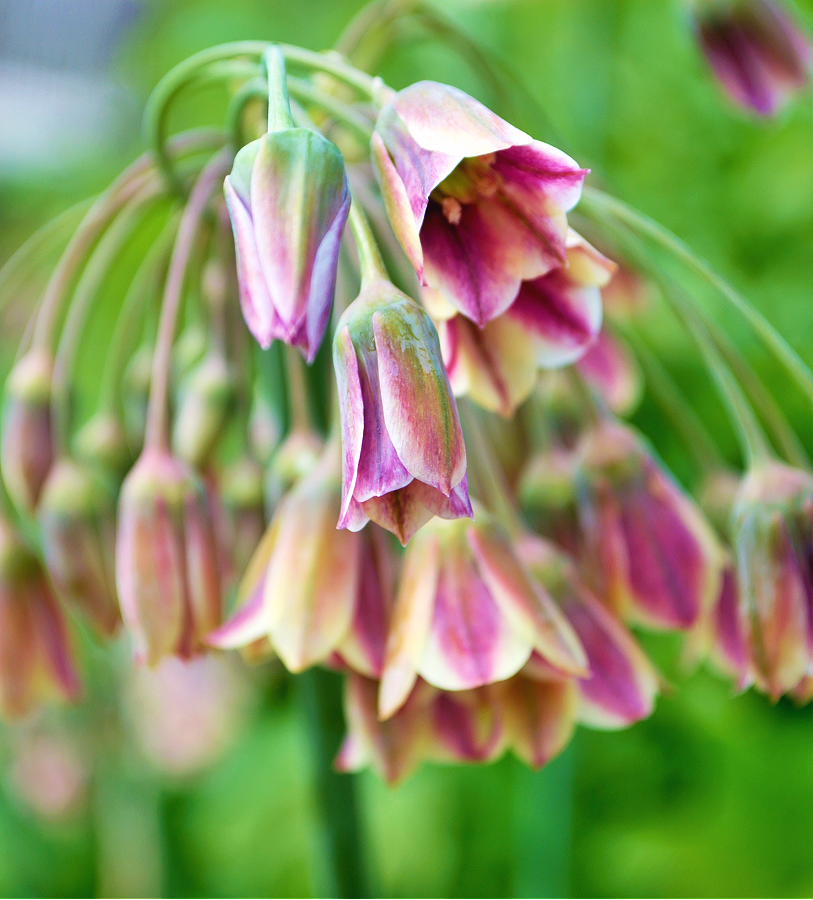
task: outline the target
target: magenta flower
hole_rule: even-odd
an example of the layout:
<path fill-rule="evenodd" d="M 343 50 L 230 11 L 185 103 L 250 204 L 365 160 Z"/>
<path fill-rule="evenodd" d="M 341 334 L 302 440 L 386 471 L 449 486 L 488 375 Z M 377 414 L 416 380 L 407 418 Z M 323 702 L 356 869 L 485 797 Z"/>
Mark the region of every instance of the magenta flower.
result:
<path fill-rule="evenodd" d="M 813 45 L 808 37 L 779 5 L 771 0 L 736 0 L 729 4 L 718 4 L 699 14 L 696 28 L 699 43 L 721 85 L 734 102 L 763 116 L 774 115 L 791 94 L 802 89 L 809 81 L 813 56 Z"/>
<path fill-rule="evenodd" d="M 450 86 L 424 80 L 393 95 L 380 114 L 372 141 L 373 161 L 392 225 L 420 280 L 441 291 L 458 310 L 481 326 L 506 310 L 516 298 L 521 281 L 536 279 L 565 263 L 566 212 L 577 203 L 586 172 L 561 151 L 537 141 L 505 122 L 469 95 Z"/>
<path fill-rule="evenodd" d="M 348 215 L 350 200 L 342 155 L 336 146 L 318 134 L 304 129 L 289 128 L 268 134 L 242 148 L 236 156 L 232 173 L 225 179 L 225 193 L 234 232 L 241 306 L 249 329 L 263 348 L 268 348 L 274 338 L 299 347 L 308 361 L 312 361 L 324 335 L 333 299 L 341 236 Z"/>
<path fill-rule="evenodd" d="M 447 519 L 471 515 L 466 478 L 466 454 L 457 409 L 442 360 L 437 334 L 428 315 L 417 304 L 381 277 L 366 283 L 360 295 L 340 319 L 333 350 L 340 404 L 344 466 L 339 527 L 357 531 L 370 519 L 395 534 L 404 545 L 434 514 Z"/>

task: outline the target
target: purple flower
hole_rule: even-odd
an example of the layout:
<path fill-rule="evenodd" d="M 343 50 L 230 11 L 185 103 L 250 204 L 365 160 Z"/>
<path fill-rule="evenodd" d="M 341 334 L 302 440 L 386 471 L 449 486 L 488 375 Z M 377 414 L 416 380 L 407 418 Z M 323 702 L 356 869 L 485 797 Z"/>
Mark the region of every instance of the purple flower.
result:
<path fill-rule="evenodd" d="M 393 95 L 380 114 L 372 141 L 373 160 L 392 226 L 421 281 L 441 291 L 458 310 L 481 326 L 505 311 L 515 299 L 522 281 L 537 279 L 565 263 L 566 213 L 578 201 L 586 172 L 563 152 L 529 137 L 456 88 L 424 80 Z"/>

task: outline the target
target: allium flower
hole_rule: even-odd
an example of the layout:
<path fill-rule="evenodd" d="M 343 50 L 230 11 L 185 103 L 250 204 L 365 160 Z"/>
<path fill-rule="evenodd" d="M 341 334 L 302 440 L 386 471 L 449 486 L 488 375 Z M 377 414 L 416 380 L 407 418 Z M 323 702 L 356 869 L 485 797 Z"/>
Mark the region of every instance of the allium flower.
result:
<path fill-rule="evenodd" d="M 38 511 L 43 551 L 48 572 L 60 597 L 73 607 L 86 615 L 98 632 L 109 637 L 115 632 L 121 621 L 115 583 L 115 567 L 116 509 L 114 485 L 85 465 L 63 458 L 53 467 L 45 486 Z"/>
<path fill-rule="evenodd" d="M 119 500 L 118 530 L 116 546 L 116 574 L 119 599 L 124 622 L 133 639 L 136 660 L 153 665 L 166 654 L 189 658 L 201 650 L 203 638 L 220 623 L 220 589 L 214 533 L 203 487 L 191 470 L 165 450 L 148 447 L 125 479 Z"/>
<path fill-rule="evenodd" d="M 65 622 L 39 562 L 24 545 L 7 522 L 0 520 L 0 713 L 7 717 L 17 717 L 25 714 L 37 703 L 55 698 L 77 699 L 81 689 L 72 659 Z"/>
<path fill-rule="evenodd" d="M 808 83 L 813 62 L 813 45 L 808 37 L 775 0 L 733 0 L 728 3 L 718 3 L 698 11 L 696 27 L 699 43 L 721 85 L 734 102 L 763 116 L 774 115 L 791 94 L 802 89 Z"/>
<path fill-rule="evenodd" d="M 518 675 L 505 684 L 504 698 L 510 743 L 515 754 L 532 768 L 541 768 L 564 750 L 574 734 L 579 700 L 579 692 L 573 679 L 542 681 Z"/>
<path fill-rule="evenodd" d="M 331 442 L 317 466 L 297 483 L 278 506 L 273 519 L 248 568 L 239 592 L 238 608 L 232 619 L 208 638 L 210 644 L 223 649 L 248 646 L 264 637 L 290 670 L 296 672 L 333 658 L 335 654 L 345 663 L 374 678 L 380 674 L 389 605 L 389 578 L 382 555 L 386 549 L 374 544 L 368 529 L 362 534 L 336 529 L 341 497 L 338 446 Z"/>
<path fill-rule="evenodd" d="M 537 367 L 554 368 L 570 364 L 583 355 L 598 336 L 602 318 L 601 289 L 616 267 L 570 228 L 566 242 L 567 264 L 535 280 L 523 282 L 513 303 L 504 314 L 479 327 L 462 315 L 440 316 L 439 332 L 444 361 L 456 396 L 466 394 L 484 408 L 510 418 L 518 405 L 529 396 L 536 381 Z M 440 293 L 427 289 L 430 313 L 443 309 L 443 300 L 434 299 Z"/>
<path fill-rule="evenodd" d="M 589 675 L 577 678 L 579 699 L 578 717 L 581 722 L 599 728 L 623 728 L 651 714 L 659 687 L 658 677 L 652 665 L 627 629 L 594 596 L 580 578 L 573 563 L 549 542 L 527 535 L 520 545 L 521 558 L 549 592 L 574 629 L 586 653 Z M 555 677 L 547 663 L 540 667 L 538 657 L 534 654 L 525 670 L 526 675 L 547 678 Z"/>
<path fill-rule="evenodd" d="M 53 360 L 49 352 L 42 349 L 32 349 L 15 364 L 6 382 L 0 449 L 3 478 L 11 498 L 18 508 L 28 513 L 34 510 L 53 462 L 50 403 Z"/>
<path fill-rule="evenodd" d="M 580 461 L 577 473 L 577 492 L 584 543 L 585 564 L 602 599 L 618 614 L 658 628 L 692 628 L 717 599 L 724 556 L 713 533 L 697 506 L 676 484 L 654 458 L 642 439 L 632 429 L 607 419 L 586 433 L 579 450 Z"/>
<path fill-rule="evenodd" d="M 343 314 L 337 329 L 333 350 L 340 405 L 344 462 L 340 527 L 358 531 L 370 519 L 395 534 L 403 544 L 434 515 L 449 519 L 471 515 L 466 476 L 466 454 L 457 409 L 442 360 L 437 334 L 428 315 L 417 304 L 381 277 L 364 284 L 360 295 Z"/>
<path fill-rule="evenodd" d="M 635 359 L 625 344 L 605 327 L 598 335 L 596 340 L 583 356 L 576 363 L 579 372 L 598 393 L 612 412 L 618 415 L 629 415 L 639 404 L 643 391 L 643 378 Z"/>
<path fill-rule="evenodd" d="M 478 514 L 478 523 L 433 521 L 413 540 L 406 553 L 390 629 L 381 684 L 379 707 L 382 718 L 390 717 L 405 702 L 419 676 L 439 689 L 456 691 L 470 689 L 508 679 L 525 665 L 534 650 L 562 673 L 585 675 L 584 651 L 570 626 L 543 590 L 533 582 L 502 535 L 483 512 Z"/>
<path fill-rule="evenodd" d="M 268 348 L 274 338 L 299 347 L 309 362 L 313 360 L 321 342 L 332 306 L 341 236 L 349 211 L 350 199 L 342 156 L 337 147 L 319 134 L 304 129 L 288 128 L 267 134 L 242 148 L 237 154 L 231 174 L 225 179 L 225 192 L 235 238 L 240 298 L 246 324 L 262 347 Z"/>
<path fill-rule="evenodd" d="M 534 280 L 565 263 L 566 213 L 578 201 L 586 172 L 564 153 L 519 131 L 461 90 L 425 80 L 396 93 L 380 112 L 372 142 L 372 156 L 392 226 L 420 279 L 440 291 L 463 314 L 481 326 L 506 310 L 514 300 L 523 280 Z"/>
<path fill-rule="evenodd" d="M 749 639 L 756 679 L 774 699 L 795 687 L 805 676 L 810 675 L 813 662 L 813 477 L 805 472 L 774 461 L 756 465 L 743 481 L 733 515 L 732 540 L 735 550 L 741 616 Z"/>

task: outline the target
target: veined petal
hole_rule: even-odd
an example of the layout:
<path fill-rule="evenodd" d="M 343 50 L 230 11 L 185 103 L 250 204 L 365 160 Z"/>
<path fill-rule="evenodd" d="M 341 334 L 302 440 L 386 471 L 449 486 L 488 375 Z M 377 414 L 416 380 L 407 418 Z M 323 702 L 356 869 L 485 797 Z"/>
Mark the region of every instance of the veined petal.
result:
<path fill-rule="evenodd" d="M 345 326 L 337 331 L 334 341 L 333 355 L 337 383 L 342 434 L 343 465 L 342 484 L 342 497 L 339 527 L 346 527 L 345 522 L 348 518 L 350 505 L 352 500 L 358 475 L 358 468 L 362 450 L 364 427 L 364 405 L 357 358 L 348 327 Z"/>
<path fill-rule="evenodd" d="M 509 716 L 509 725 L 514 752 L 531 767 L 540 768 L 556 756 L 567 746 L 575 730 L 578 693 L 574 682 L 548 682 L 536 681 L 518 676 L 506 686 L 506 706 Z"/>
<path fill-rule="evenodd" d="M 440 692 L 431 705 L 432 727 L 435 747 L 433 757 L 440 760 L 474 762 L 485 762 L 496 758 L 503 752 L 508 735 L 501 691 L 484 688 L 479 690 L 450 693 Z"/>
<path fill-rule="evenodd" d="M 514 146 L 497 154 L 495 169 L 507 185 L 512 185 L 511 195 L 517 198 L 521 195 L 537 199 L 540 194 L 565 212 L 573 208 L 581 197 L 582 184 L 589 170 L 580 168 L 574 160 L 557 148 L 539 141 L 530 141 L 518 146 Z M 528 206 L 539 210 L 539 204 L 537 200 Z"/>

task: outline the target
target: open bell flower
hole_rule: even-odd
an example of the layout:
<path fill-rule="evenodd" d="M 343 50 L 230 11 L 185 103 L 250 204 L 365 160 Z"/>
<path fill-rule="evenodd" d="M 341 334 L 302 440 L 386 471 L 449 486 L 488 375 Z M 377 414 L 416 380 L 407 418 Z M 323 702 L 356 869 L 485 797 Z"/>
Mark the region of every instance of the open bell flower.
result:
<path fill-rule="evenodd" d="M 657 462 L 643 440 L 633 429 L 607 418 L 591 428 L 581 441 L 576 475 L 577 493 L 585 570 L 600 596 L 616 614 L 656 628 L 687 629 L 693 627 L 717 599 L 723 564 L 723 551 L 700 510 Z"/>
<path fill-rule="evenodd" d="M 270 525 L 248 567 L 238 594 L 238 608 L 230 620 L 207 639 L 211 645 L 223 649 L 250 647 L 262 639 L 268 642 L 290 671 L 299 672 L 320 662 L 340 662 L 373 678 L 381 674 L 390 592 L 385 548 L 375 542 L 368 528 L 361 534 L 335 528 L 341 500 L 338 442 L 331 441 L 316 466 L 280 501 Z"/>
<path fill-rule="evenodd" d="M 566 263 L 567 213 L 578 201 L 586 171 L 558 149 L 534 140 L 455 87 L 423 80 L 391 96 L 381 111 L 372 140 L 372 156 L 387 211 L 394 230 L 421 281 L 441 291 L 460 312 L 481 326 L 506 310 L 515 299 L 522 281 L 535 279 Z"/>
<path fill-rule="evenodd" d="M 756 682 L 775 699 L 794 688 L 811 670 L 813 659 L 813 478 L 806 472 L 775 461 L 756 463 L 743 481 L 732 518 L 732 541 L 735 553 L 741 619 L 749 639 Z"/>
<path fill-rule="evenodd" d="M 809 81 L 813 59 L 813 43 L 778 2 L 771 0 L 732 0 L 707 5 L 700 3 L 696 15 L 696 30 L 699 43 L 711 67 L 724 90 L 735 103 L 762 116 L 773 116 L 792 94 L 803 89 Z"/>
<path fill-rule="evenodd" d="M 403 705 L 419 676 L 434 686 L 447 691 L 466 690 L 506 680 L 525 666 L 533 650 L 564 673 L 586 675 L 586 657 L 575 633 L 542 588 L 535 584 L 515 555 L 509 543 L 485 513 L 478 513 L 478 522 L 434 520 L 418 534 L 407 549 L 389 631 L 379 699 L 380 716 L 387 719 Z"/>
<path fill-rule="evenodd" d="M 79 680 L 74 666 L 64 617 L 52 593 L 44 571 L 38 561 L 7 522 L 0 520 L 0 712 L 4 717 L 15 718 L 27 713 L 38 703 L 56 698 L 75 700 L 80 692 Z"/>
<path fill-rule="evenodd" d="M 119 500 L 116 548 L 116 575 L 119 600 L 125 625 L 133 640 L 136 661 L 153 665 L 166 654 L 188 659 L 203 650 L 203 638 L 220 623 L 220 585 L 214 531 L 204 489 L 192 470 L 164 449 L 147 446 L 124 482 Z"/>
<path fill-rule="evenodd" d="M 268 133 L 242 148 L 236 155 L 232 172 L 225 180 L 225 193 L 235 239 L 240 300 L 246 325 L 263 348 L 268 348 L 275 338 L 300 348 L 309 362 L 315 357 L 325 331 L 333 300 L 341 235 L 349 212 L 350 200 L 342 154 L 335 145 L 317 133 L 294 127 Z"/>
<path fill-rule="evenodd" d="M 428 314 L 382 276 L 364 281 L 360 295 L 343 314 L 336 331 L 333 352 L 340 404 L 343 456 L 342 501 L 338 527 L 358 531 L 369 519 L 395 534 L 404 545 L 433 515 L 453 519 L 471 515 L 466 476 L 466 453 L 457 408 L 442 360 L 437 334 Z"/>
<path fill-rule="evenodd" d="M 580 578 L 572 561 L 552 544 L 529 534 L 519 544 L 520 557 L 548 591 L 575 631 L 586 653 L 589 674 L 576 679 L 579 695 L 578 718 L 583 724 L 605 729 L 623 728 L 650 715 L 660 687 L 656 671 L 627 628 L 602 605 Z M 540 667 L 538 657 L 532 657 L 524 673 L 532 677 L 536 674 L 544 680 L 558 677 L 548 666 Z"/>

